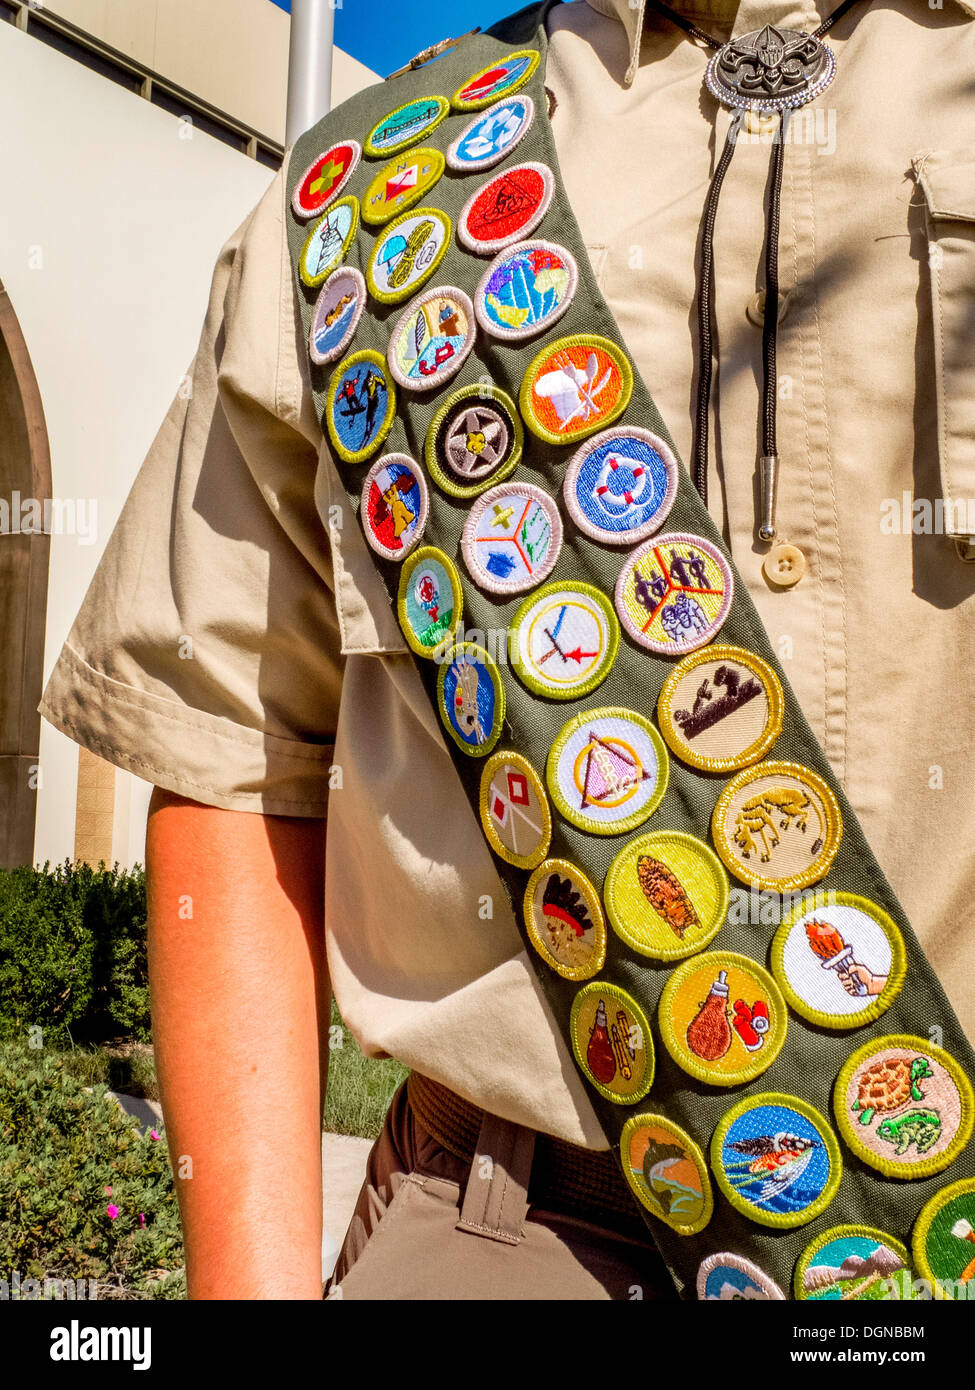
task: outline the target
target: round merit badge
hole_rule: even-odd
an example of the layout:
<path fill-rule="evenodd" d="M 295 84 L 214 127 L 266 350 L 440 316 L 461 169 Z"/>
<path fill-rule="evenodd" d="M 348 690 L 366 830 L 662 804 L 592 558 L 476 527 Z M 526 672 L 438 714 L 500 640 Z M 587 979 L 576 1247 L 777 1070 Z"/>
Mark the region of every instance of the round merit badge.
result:
<path fill-rule="evenodd" d="M 451 233 L 451 222 L 446 214 L 436 209 L 425 208 L 406 212 L 387 225 L 376 241 L 367 268 L 368 285 L 373 297 L 383 303 L 394 303 L 407 298 L 418 290 L 438 267 L 448 249 Z"/>
<path fill-rule="evenodd" d="M 474 74 L 452 95 L 451 104 L 454 109 L 460 111 L 480 109 L 501 96 L 515 91 L 528 81 L 538 66 L 540 54 L 533 50 L 519 50 L 500 62 L 491 64 Z"/>
<path fill-rule="evenodd" d="M 407 147 L 439 126 L 448 114 L 450 107 L 447 98 L 438 95 L 415 99 L 396 108 L 374 126 L 365 139 L 365 152 L 369 157 L 383 158 Z"/>
<path fill-rule="evenodd" d="M 606 677 L 614 662 L 619 642 L 619 626 L 611 603 L 599 590 L 588 584 L 578 582 L 569 584 L 553 583 L 535 591 L 519 607 L 511 621 L 513 639 L 511 660 L 518 676 L 529 689 L 554 699 L 574 699 L 595 689 Z"/>
<path fill-rule="evenodd" d="M 831 1228 L 819 1234 L 804 1251 L 796 1266 L 794 1277 L 795 1298 L 801 1301 L 875 1301 L 912 1299 L 915 1295 L 908 1252 L 902 1244 L 883 1232 L 866 1226 L 846 1225 Z"/>
<path fill-rule="evenodd" d="M 474 497 L 511 474 L 519 463 L 522 455 L 524 432 L 515 404 L 503 390 L 488 383 L 476 383 L 455 391 L 437 411 L 429 427 L 425 443 L 425 460 L 431 477 L 444 492 L 460 498 Z"/>
<path fill-rule="evenodd" d="M 570 1014 L 570 1035 L 576 1060 L 587 1078 L 604 1097 L 617 1104 L 631 1104 L 641 1099 L 651 1088 L 654 1071 L 654 1058 L 651 1034 L 645 1014 L 633 998 L 619 987 L 604 981 L 596 981 L 584 986 L 575 996 Z"/>
<path fill-rule="evenodd" d="M 486 591 L 501 594 L 512 594 L 532 588 L 546 578 L 556 563 L 562 542 L 562 526 L 557 505 L 550 495 L 534 485 L 513 480 L 492 488 L 477 499 L 470 511 L 462 533 L 461 546 L 467 568 L 475 582 Z"/>
<path fill-rule="evenodd" d="M 421 147 L 407 152 L 384 165 L 370 183 L 362 199 L 362 220 L 371 225 L 381 224 L 415 204 L 441 178 L 445 165 L 443 153 L 434 148 Z"/>
<path fill-rule="evenodd" d="M 460 579 L 455 567 L 445 553 L 434 547 L 427 546 L 413 552 L 406 559 L 401 570 L 397 605 L 400 626 L 412 651 L 421 656 L 433 658 L 457 629 L 463 612 L 463 598 Z"/>
<path fill-rule="evenodd" d="M 818 894 L 784 917 L 772 944 L 771 967 L 791 1007 L 801 1016 L 824 1027 L 839 1030 L 859 1027 L 879 1017 L 890 1005 L 903 987 L 907 965 L 905 949 L 898 927 L 883 909 L 864 897 L 832 891 Z"/>
<path fill-rule="evenodd" d="M 682 1235 L 692 1235 L 704 1229 L 713 1213 L 713 1200 L 710 1181 L 704 1156 L 688 1134 L 664 1116 L 653 1114 L 630 1116 L 624 1125 L 620 1140 L 621 1159 L 624 1176 L 639 1202 L 657 1218 Z"/>
<path fill-rule="evenodd" d="M 708 844 L 685 832 L 664 830 L 644 834 L 626 844 L 610 865 L 605 878 L 603 892 L 609 919 L 618 936 L 639 954 L 662 960 L 680 959 L 701 949 L 715 937 L 726 919 L 730 893 L 727 875 Z"/>
<path fill-rule="evenodd" d="M 578 278 L 576 262 L 566 249 L 556 244 L 540 240 L 516 243 L 501 253 L 481 278 L 474 299 L 475 311 L 479 324 L 489 335 L 503 340 L 516 341 L 532 336 L 551 327 L 567 310 L 575 294 Z"/>
<path fill-rule="evenodd" d="M 390 431 L 395 413 L 395 385 L 390 381 L 387 365 L 378 353 L 368 349 L 355 353 L 343 360 L 332 375 L 327 394 L 325 416 L 330 439 L 341 458 L 349 462 L 362 462 L 377 450 Z"/>
<path fill-rule="evenodd" d="M 357 231 L 359 219 L 359 202 L 354 196 L 346 196 L 333 203 L 310 231 L 300 254 L 299 267 L 302 280 L 310 288 L 316 288 L 324 282 L 332 271 L 345 257 Z"/>
<path fill-rule="evenodd" d="M 570 461 L 564 481 L 564 497 L 569 511 L 580 530 L 592 539 L 610 545 L 634 545 L 654 533 L 664 523 L 678 492 L 677 458 L 661 438 L 637 426 L 622 426 L 603 431 L 585 443 Z"/>
<path fill-rule="evenodd" d="M 534 869 L 545 857 L 551 840 L 552 820 L 547 793 L 541 778 L 525 757 L 513 751 L 499 751 L 491 756 L 482 772 L 479 804 L 482 826 L 489 845 L 500 858 L 523 869 Z"/>
<path fill-rule="evenodd" d="M 804 1225 L 828 1208 L 838 1188 L 842 1173 L 842 1161 L 837 1140 L 819 1111 L 798 1097 L 776 1093 L 764 1093 L 743 1098 L 724 1115 L 716 1130 L 711 1143 L 711 1165 L 719 1187 L 732 1206 L 758 1224 L 784 1228 Z"/>
<path fill-rule="evenodd" d="M 490 255 L 531 234 L 547 213 L 554 191 L 554 178 L 548 166 L 534 161 L 514 166 L 497 174 L 473 193 L 461 211 L 457 226 L 458 238 L 466 249 L 478 255 Z"/>
<path fill-rule="evenodd" d="M 870 1166 L 892 1177 L 919 1178 L 942 1171 L 956 1158 L 971 1137 L 973 1122 L 973 1098 L 971 1085 L 961 1067 L 948 1053 L 919 1037 L 896 1034 L 869 1041 L 850 1055 L 838 1076 L 834 1090 L 834 1109 L 840 1132 L 856 1156 Z"/>
<path fill-rule="evenodd" d="M 449 167 L 462 172 L 474 172 L 490 168 L 513 151 L 530 127 L 534 116 L 534 104 L 529 96 L 522 94 L 502 99 L 476 116 L 449 147 L 446 157 Z"/>
<path fill-rule="evenodd" d="M 458 288 L 441 286 L 425 292 L 411 302 L 393 329 L 387 355 L 391 371 L 401 386 L 410 391 L 427 391 L 440 386 L 458 371 L 473 347 L 476 333 L 476 323 L 470 299 Z"/>
<path fill-rule="evenodd" d="M 442 662 L 438 678 L 438 696 L 441 719 L 448 733 L 461 750 L 471 756 L 482 757 L 491 751 L 500 736 L 505 708 L 504 689 L 498 667 L 485 650 L 474 643 L 464 642 L 444 652 L 439 658 Z"/>
<path fill-rule="evenodd" d="M 622 623 L 635 642 L 654 653 L 669 657 L 681 656 L 705 645 L 715 637 L 730 611 L 733 595 L 733 579 L 730 565 L 717 547 L 701 538 L 685 533 L 668 533 L 645 543 L 627 558 L 615 587 L 616 608 Z"/>
<path fill-rule="evenodd" d="M 400 561 L 421 537 L 426 523 L 429 501 L 426 482 L 418 465 L 405 453 L 392 453 L 378 460 L 367 473 L 361 496 L 360 513 L 367 541 L 375 552 L 388 559 Z"/>
<path fill-rule="evenodd" d="M 752 653 L 734 646 L 711 645 L 685 657 L 666 679 L 657 704 L 658 724 L 669 747 L 681 760 L 697 768 L 713 772 L 731 772 L 756 762 L 768 753 L 781 732 L 785 699 L 781 684 L 773 668 Z"/>
<path fill-rule="evenodd" d="M 717 853 L 731 873 L 742 882 L 779 893 L 805 888 L 825 876 L 839 848 L 843 826 L 837 801 L 827 784 L 813 771 L 795 763 L 771 760 L 740 772 L 721 792 L 712 816 L 712 835 Z"/>
<path fill-rule="evenodd" d="M 366 285 L 362 274 L 355 267 L 343 266 L 333 272 L 323 286 L 315 307 L 309 341 L 311 360 L 318 365 L 324 365 L 339 357 L 353 337 L 364 309 L 366 298 Z"/>
<path fill-rule="evenodd" d="M 550 859 L 541 864 L 532 875 L 526 888 L 523 907 L 525 926 L 532 944 L 545 961 L 559 974 L 571 980 L 587 980 L 601 971 L 605 961 L 606 943 L 606 928 L 599 897 L 589 879 L 576 865 L 562 859 Z"/>
<path fill-rule="evenodd" d="M 294 192 L 292 202 L 294 212 L 300 219 L 308 219 L 321 213 L 327 205 L 343 188 L 359 162 L 362 152 L 360 145 L 353 139 L 335 145 L 315 159 L 303 175 Z"/>
<path fill-rule="evenodd" d="M 637 713 L 620 708 L 607 707 L 583 712 L 573 717 L 556 736 L 547 760 L 547 782 L 552 799 L 564 817 L 579 828 L 599 835 L 617 835 L 636 828 L 652 814 L 664 796 L 670 772 L 666 748 L 650 721 Z"/>
<path fill-rule="evenodd" d="M 931 1284 L 936 1297 L 951 1300 L 971 1299 L 975 1294 L 975 1179 L 966 1179 L 953 1184 L 936 1193 L 924 1207 L 915 1225 L 912 1240 L 914 1258 L 919 1274 Z"/>
<path fill-rule="evenodd" d="M 632 367 L 622 351 L 609 340 L 596 335 L 574 335 L 558 339 L 541 350 L 531 362 L 523 378 L 519 398 L 522 417 L 534 434 L 549 444 L 562 444 L 578 440 L 613 422 L 625 409 L 632 393 L 633 379 Z"/>
<path fill-rule="evenodd" d="M 768 1069 L 781 1050 L 787 1034 L 787 1008 L 778 988 L 769 974 L 751 958 L 731 952 L 709 952 L 684 961 L 668 979 L 661 996 L 658 1017 L 661 1035 L 668 1052 L 684 1071 L 709 1085 L 730 1086 L 749 1081 Z"/>
<path fill-rule="evenodd" d="M 752 1262 L 733 1252 L 720 1252 L 712 1255 L 703 1260 L 698 1270 L 696 1283 L 698 1299 L 704 1301 L 785 1301 L 785 1295 L 776 1283 Z"/>

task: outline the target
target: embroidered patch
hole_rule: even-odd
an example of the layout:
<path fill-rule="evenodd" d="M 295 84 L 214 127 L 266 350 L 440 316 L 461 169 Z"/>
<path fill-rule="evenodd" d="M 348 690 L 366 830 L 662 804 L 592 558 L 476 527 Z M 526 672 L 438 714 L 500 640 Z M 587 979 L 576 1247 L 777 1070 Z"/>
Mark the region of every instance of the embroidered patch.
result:
<path fill-rule="evenodd" d="M 452 228 L 450 218 L 438 209 L 424 208 L 402 214 L 386 226 L 373 247 L 366 273 L 370 292 L 381 303 L 395 303 L 407 298 L 421 287 L 437 269 L 448 249 Z"/>
<path fill-rule="evenodd" d="M 603 431 L 585 443 L 570 461 L 564 481 L 564 497 L 569 511 L 580 530 L 592 539 L 609 545 L 634 545 L 659 530 L 670 511 L 679 489 L 677 459 L 661 438 L 637 426 L 622 426 Z"/>
<path fill-rule="evenodd" d="M 702 949 L 716 936 L 726 918 L 730 893 L 728 880 L 722 865 L 706 843 L 687 833 L 667 830 L 644 834 L 626 844 L 610 865 L 605 878 L 603 892 L 609 919 L 618 936 L 639 954 L 662 960 L 680 959 Z"/>
<path fill-rule="evenodd" d="M 959 1064 L 947 1052 L 918 1037 L 896 1034 L 872 1040 L 857 1049 L 847 1060 L 839 1074 L 834 1091 L 834 1110 L 841 1134 L 855 1155 L 868 1165 L 888 1175 L 903 1178 L 922 1178 L 941 1171 L 951 1164 L 970 1139 L 973 1123 L 972 1085 Z"/>
<path fill-rule="evenodd" d="M 658 1017 L 661 1036 L 670 1055 L 684 1071 L 711 1086 L 733 1086 L 752 1080 L 770 1067 L 785 1043 L 788 1021 L 786 1004 L 772 977 L 751 958 L 735 953 L 718 951 L 696 956 L 680 964 L 668 979 L 661 996 Z"/>
<path fill-rule="evenodd" d="M 589 979 L 601 970 L 605 961 L 606 933 L 605 922 L 598 894 L 586 875 L 575 865 L 562 859 L 549 859 L 535 870 L 527 886 L 523 906 L 524 921 L 531 942 L 548 965 L 565 978 L 573 980 Z"/>
<path fill-rule="evenodd" d="M 505 861 L 523 869 L 535 869 L 545 857 L 551 840 L 552 820 L 548 797 L 542 779 L 526 758 L 514 751 L 500 751 L 492 755 L 483 769 L 480 787 L 480 816 L 485 835 L 493 851 Z"/>
<path fill-rule="evenodd" d="M 619 626 L 611 602 L 594 586 L 578 582 L 550 584 L 535 592 L 521 604 L 511 620 L 511 661 L 521 681 L 536 693 L 560 700 L 575 699 L 595 689 L 607 676 L 614 662 L 619 642 Z"/>
<path fill-rule="evenodd" d="M 438 682 L 438 702 L 442 721 L 447 731 L 462 751 L 473 757 L 484 757 L 495 745 L 501 733 L 505 707 L 504 689 L 498 667 L 485 650 L 473 642 L 464 642 L 442 653 Z"/>
<path fill-rule="evenodd" d="M 367 136 L 364 147 L 366 155 L 376 158 L 386 157 L 409 146 L 438 127 L 449 113 L 450 103 L 445 97 L 437 95 L 415 99 L 396 108 L 374 126 Z"/>
<path fill-rule="evenodd" d="M 309 340 L 310 356 L 315 365 L 324 365 L 338 358 L 350 342 L 358 326 L 366 301 L 366 285 L 362 274 L 354 267 L 344 266 L 333 272 L 323 286 L 315 308 Z"/>
<path fill-rule="evenodd" d="M 444 171 L 445 161 L 442 153 L 433 147 L 422 147 L 409 151 L 386 164 L 375 176 L 367 188 L 362 201 L 362 219 L 366 224 L 379 225 L 416 204 L 423 195 L 437 183 Z"/>
<path fill-rule="evenodd" d="M 650 817 L 664 796 L 669 778 L 669 762 L 664 744 L 653 725 L 640 714 L 622 708 L 606 707 L 582 712 L 565 724 L 552 745 L 547 762 L 547 784 L 553 801 L 563 816 L 574 825 L 593 834 L 616 835 L 635 829 Z"/>
<path fill-rule="evenodd" d="M 899 994 L 906 976 L 907 960 L 902 936 L 892 919 L 877 904 L 857 895 L 832 891 L 804 898 L 801 905 L 784 917 L 772 944 L 771 965 L 789 1004 L 799 1015 L 826 1028 L 837 1030 L 859 1027 L 879 1017 Z"/>
<path fill-rule="evenodd" d="M 536 239 L 516 244 L 500 254 L 481 278 L 474 299 L 475 311 L 479 324 L 489 335 L 504 340 L 515 341 L 530 337 L 550 328 L 567 310 L 576 292 L 578 277 L 576 262 L 566 249 L 556 244 Z"/>
<path fill-rule="evenodd" d="M 773 669 L 754 654 L 736 646 L 711 646 L 686 656 L 666 679 L 658 700 L 657 713 L 659 727 L 671 751 L 691 766 L 711 772 L 731 772 L 755 763 L 769 752 L 781 732 L 784 707 L 783 687 Z"/>
<path fill-rule="evenodd" d="M 918 1272 L 932 1287 L 935 1297 L 950 1300 L 970 1299 L 975 1296 L 975 1179 L 970 1178 L 954 1183 L 935 1194 L 924 1207 L 915 1225 L 912 1240 L 913 1253 Z"/>
<path fill-rule="evenodd" d="M 827 784 L 813 771 L 795 763 L 771 760 L 741 771 L 722 791 L 712 816 L 712 835 L 717 852 L 731 873 L 742 882 L 780 893 L 804 888 L 823 878 L 835 858 L 843 832 L 839 805 Z"/>
<path fill-rule="evenodd" d="M 452 95 L 451 104 L 457 111 L 479 110 L 503 95 L 514 92 L 528 81 L 538 66 L 540 54 L 533 50 L 523 50 L 515 52 L 501 62 L 493 63 L 474 74 Z"/>
<path fill-rule="evenodd" d="M 377 352 L 367 349 L 355 353 L 343 360 L 332 375 L 327 394 L 325 416 L 330 439 L 340 457 L 349 462 L 362 462 L 377 450 L 390 431 L 395 413 L 395 385 L 390 381 L 386 363 Z"/>
<path fill-rule="evenodd" d="M 761 1301 L 765 1300 L 784 1301 L 785 1295 L 776 1283 L 752 1262 L 733 1252 L 720 1252 L 707 1257 L 699 1266 L 696 1283 L 698 1299 L 704 1301 Z"/>
<path fill-rule="evenodd" d="M 562 542 L 562 524 L 556 503 L 550 495 L 534 485 L 513 480 L 492 488 L 477 499 L 469 514 L 462 533 L 461 546 L 467 568 L 477 584 L 487 592 L 513 594 L 532 588 L 546 578 L 556 563 Z"/>
<path fill-rule="evenodd" d="M 708 644 L 721 628 L 732 606 L 733 580 L 730 565 L 718 548 L 704 539 L 685 533 L 668 533 L 646 543 L 628 557 L 617 580 L 615 595 L 616 607 L 622 623 L 635 642 L 654 653 L 669 657 L 681 656 Z"/>
<path fill-rule="evenodd" d="M 501 100 L 476 116 L 450 146 L 446 156 L 448 165 L 455 170 L 466 173 L 485 170 L 492 167 L 513 151 L 531 126 L 534 116 L 534 104 L 529 96 L 523 94 Z"/>
<path fill-rule="evenodd" d="M 424 293 L 412 301 L 393 329 L 387 355 L 391 371 L 401 386 L 410 391 L 427 391 L 439 387 L 459 370 L 475 344 L 476 324 L 470 299 L 456 287 L 441 286 Z"/>
<path fill-rule="evenodd" d="M 522 380 L 519 402 L 523 418 L 534 434 L 548 443 L 561 444 L 580 439 L 611 423 L 623 412 L 630 399 L 633 383 L 632 367 L 623 352 L 609 340 L 595 335 L 573 335 L 556 340 L 541 350 L 531 362 Z"/>
<path fill-rule="evenodd" d="M 293 193 L 292 206 L 296 216 L 303 220 L 318 216 L 343 188 L 359 163 L 362 152 L 361 146 L 354 139 L 336 144 L 315 159 L 303 175 Z"/>
<path fill-rule="evenodd" d="M 845 1225 L 829 1229 L 816 1236 L 800 1257 L 794 1273 L 795 1299 L 803 1301 L 877 1301 L 911 1299 L 915 1296 L 910 1258 L 906 1248 L 884 1232 L 867 1226 Z"/>
<path fill-rule="evenodd" d="M 605 981 L 595 981 L 584 986 L 576 995 L 571 1008 L 570 1033 L 575 1058 L 586 1077 L 601 1095 L 616 1104 L 631 1104 L 643 1098 L 651 1088 L 654 1071 L 654 1057 L 651 1033 L 645 1014 L 635 1000 L 622 989 Z"/>
<path fill-rule="evenodd" d="M 842 1160 L 837 1140 L 820 1112 L 798 1097 L 777 1093 L 762 1093 L 741 1100 L 723 1116 L 712 1139 L 710 1163 L 720 1190 L 735 1209 L 759 1224 L 782 1228 L 802 1226 L 823 1212 L 834 1198 L 842 1175 Z"/>
<path fill-rule="evenodd" d="M 427 519 L 429 499 L 426 481 L 418 464 L 405 453 L 392 453 L 377 461 L 366 476 L 361 496 L 360 513 L 366 538 L 372 549 L 387 559 L 401 560 L 422 536 Z"/>
<path fill-rule="evenodd" d="M 514 166 L 496 175 L 472 194 L 462 210 L 457 225 L 458 239 L 467 250 L 479 255 L 491 255 L 530 235 L 542 220 L 548 210 L 554 191 L 554 178 L 548 166 L 534 161 Z"/>
<path fill-rule="evenodd" d="M 620 1140 L 621 1161 L 624 1175 L 635 1196 L 646 1209 L 681 1235 L 691 1235 L 704 1230 L 713 1213 L 713 1197 L 705 1159 L 699 1148 L 685 1131 L 662 1115 L 644 1114 L 630 1117 L 624 1125 Z"/>
<path fill-rule="evenodd" d="M 455 391 L 433 416 L 425 442 L 425 460 L 431 477 L 444 492 L 459 498 L 473 498 L 510 475 L 521 461 L 524 432 L 515 404 L 503 390 L 487 383 L 477 383 Z"/>
<path fill-rule="evenodd" d="M 400 626 L 411 650 L 421 656 L 432 658 L 439 655 L 444 644 L 457 629 L 463 613 L 463 597 L 460 578 L 454 565 L 443 551 L 427 546 L 410 554 L 401 568 L 398 596 L 398 613 Z"/>
<path fill-rule="evenodd" d="M 302 280 L 310 288 L 316 288 L 323 284 L 333 270 L 343 261 L 356 234 L 359 220 L 359 202 L 354 196 L 346 196 L 333 203 L 311 229 L 300 254 L 299 269 Z"/>

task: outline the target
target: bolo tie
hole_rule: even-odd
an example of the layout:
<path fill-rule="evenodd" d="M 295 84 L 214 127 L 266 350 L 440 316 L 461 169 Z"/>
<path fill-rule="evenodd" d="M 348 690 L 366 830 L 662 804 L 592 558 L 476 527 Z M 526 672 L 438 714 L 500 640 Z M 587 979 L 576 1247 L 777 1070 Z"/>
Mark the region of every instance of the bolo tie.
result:
<path fill-rule="evenodd" d="M 779 463 L 776 432 L 776 339 L 779 309 L 778 258 L 782 183 L 787 124 L 792 112 L 817 98 L 832 82 L 836 69 L 836 56 L 821 37 L 860 0 L 844 0 L 811 34 L 767 25 L 724 44 L 660 0 L 648 0 L 649 6 L 715 51 L 705 72 L 705 86 L 720 103 L 735 110 L 779 114 L 781 124 L 772 143 L 768 180 L 764 253 L 763 388 L 761 415 L 762 452 L 759 461 L 761 510 L 758 536 L 767 543 L 776 536 L 776 503 Z M 714 230 L 720 193 L 737 141 L 736 121 L 732 121 L 722 153 L 711 179 L 703 217 L 698 273 L 699 364 L 692 455 L 692 479 L 705 504 L 708 499 L 709 419 L 713 364 L 713 286 Z"/>

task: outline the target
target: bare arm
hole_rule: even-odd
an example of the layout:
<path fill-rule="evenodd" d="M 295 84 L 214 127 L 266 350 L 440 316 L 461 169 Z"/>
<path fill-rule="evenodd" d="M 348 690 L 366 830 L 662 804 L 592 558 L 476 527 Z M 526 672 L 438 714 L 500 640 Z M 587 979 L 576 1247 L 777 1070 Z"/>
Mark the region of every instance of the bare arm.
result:
<path fill-rule="evenodd" d="M 327 1062 L 328 984 L 323 935 L 324 829 L 322 821 L 272 817 L 211 808 L 156 789 L 151 800 L 147 837 L 150 984 L 156 1062 L 183 1225 L 191 1299 L 321 1298 L 321 1120 Z"/>

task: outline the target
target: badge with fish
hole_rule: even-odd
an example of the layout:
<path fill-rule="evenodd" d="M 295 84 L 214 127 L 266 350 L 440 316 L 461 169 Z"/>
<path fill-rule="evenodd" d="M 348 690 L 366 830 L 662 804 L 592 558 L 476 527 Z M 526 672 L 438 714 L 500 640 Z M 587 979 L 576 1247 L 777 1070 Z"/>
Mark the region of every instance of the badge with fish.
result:
<path fill-rule="evenodd" d="M 637 1198 L 646 1209 L 681 1235 L 692 1235 L 706 1228 L 713 1212 L 713 1197 L 704 1155 L 688 1134 L 663 1115 L 641 1114 L 629 1118 L 624 1126 L 620 1141 L 621 1160 L 625 1178 Z"/>

